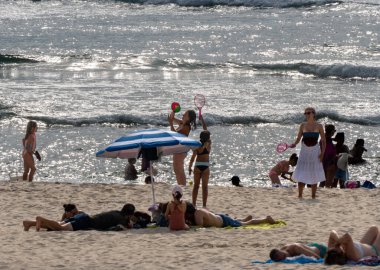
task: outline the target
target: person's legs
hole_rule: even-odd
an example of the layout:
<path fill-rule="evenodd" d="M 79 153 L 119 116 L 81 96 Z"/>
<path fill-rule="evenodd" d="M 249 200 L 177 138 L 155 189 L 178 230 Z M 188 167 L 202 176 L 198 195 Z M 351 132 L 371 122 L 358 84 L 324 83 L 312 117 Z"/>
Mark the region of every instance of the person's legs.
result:
<path fill-rule="evenodd" d="M 194 183 L 192 193 L 192 202 L 194 206 L 195 207 L 196 207 L 196 203 L 199 189 L 200 184 L 201 174 L 200 170 L 198 168 L 194 168 Z"/>
<path fill-rule="evenodd" d="M 32 158 L 29 154 L 25 154 L 23 155 L 24 167 L 23 180 L 27 180 L 31 181 L 28 178 L 29 173 L 32 167 L 34 167 L 34 163 L 33 156 Z"/>
<path fill-rule="evenodd" d="M 252 215 L 249 215 L 243 219 L 237 219 L 239 218 L 235 219 L 241 222 L 245 222 L 253 219 Z"/>
<path fill-rule="evenodd" d="M 180 185 L 186 185 L 186 177 L 184 169 L 184 160 L 186 157 L 186 153 L 182 153 L 178 154 L 174 154 L 173 157 L 173 166 L 174 172 L 176 176 L 177 184 Z"/>
<path fill-rule="evenodd" d="M 241 221 L 241 224 L 244 225 L 254 225 L 264 223 L 274 224 L 275 222 L 275 220 L 270 216 L 265 217 L 267 218 L 257 219 L 252 219 L 248 221 Z"/>
<path fill-rule="evenodd" d="M 24 220 L 23 223 L 24 231 L 29 231 L 30 227 L 36 226 L 36 221 Z"/>
<path fill-rule="evenodd" d="M 379 228 L 376 226 L 371 226 L 365 233 L 361 239 L 360 242 L 365 244 L 372 245 L 376 240 L 376 238 L 379 238 Z"/>
<path fill-rule="evenodd" d="M 210 170 L 208 167 L 202 174 L 201 176 L 202 180 L 202 197 L 203 207 L 206 207 L 208 195 L 208 184 L 210 172 Z"/>
<path fill-rule="evenodd" d="M 56 221 L 43 218 L 44 217 L 37 216 L 36 219 L 36 231 L 38 231 L 42 228 L 49 229 L 55 231 L 72 231 L 73 229 L 71 225 L 71 223 L 67 223 L 61 224 L 60 223 Z"/>
<path fill-rule="evenodd" d="M 312 186 L 311 184 L 312 198 L 313 199 L 315 199 L 316 198 L 317 184 L 313 184 Z"/>
<path fill-rule="evenodd" d="M 331 165 L 326 168 L 326 172 L 325 174 L 326 178 L 326 182 L 325 185 L 327 188 L 331 188 L 333 183 L 333 180 L 335 175 L 336 169 L 335 164 L 333 164 Z"/>
<path fill-rule="evenodd" d="M 276 174 L 269 174 L 269 177 L 271 181 L 272 185 L 278 184 L 276 185 L 281 185 L 281 182 L 278 175 Z"/>
<path fill-rule="evenodd" d="M 298 198 L 299 198 L 301 199 L 303 194 L 303 190 L 305 186 L 305 184 L 300 182 L 298 182 Z"/>

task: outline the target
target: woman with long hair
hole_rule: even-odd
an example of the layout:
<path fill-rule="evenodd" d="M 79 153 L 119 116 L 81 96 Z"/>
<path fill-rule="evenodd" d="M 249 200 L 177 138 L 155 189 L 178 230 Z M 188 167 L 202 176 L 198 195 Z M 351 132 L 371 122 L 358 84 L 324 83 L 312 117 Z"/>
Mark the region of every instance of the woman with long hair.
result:
<path fill-rule="evenodd" d="M 37 123 L 34 121 L 29 121 L 27 125 L 26 133 L 25 136 L 22 141 L 23 145 L 23 151 L 22 155 L 24 163 L 24 167 L 23 180 L 25 180 L 32 181 L 36 170 L 35 163 L 33 155 L 36 149 L 36 139 Z"/>
<path fill-rule="evenodd" d="M 196 114 L 194 110 L 187 110 L 183 115 L 182 119 L 175 118 L 174 113 L 175 112 L 171 112 L 168 118 L 171 130 L 188 136 L 191 130 L 196 128 Z M 186 157 L 186 153 L 173 154 L 173 167 L 177 182 L 178 185 L 186 185 L 186 177 L 184 167 L 184 161 Z M 177 124 L 178 126 L 176 129 L 173 124 Z"/>

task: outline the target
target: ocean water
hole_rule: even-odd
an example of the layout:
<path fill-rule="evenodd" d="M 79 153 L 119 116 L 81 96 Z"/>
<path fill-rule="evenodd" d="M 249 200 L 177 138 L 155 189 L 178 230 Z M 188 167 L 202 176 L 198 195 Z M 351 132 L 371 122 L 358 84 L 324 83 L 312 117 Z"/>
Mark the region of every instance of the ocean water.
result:
<path fill-rule="evenodd" d="M 95 153 L 119 137 L 131 131 L 155 127 L 168 129 L 167 117 L 172 101 L 181 103 L 182 110 L 194 109 L 193 96 L 199 92 L 207 96 L 203 113 L 212 134 L 211 173 L 210 183 L 214 185 L 229 185 L 229 179 L 234 175 L 239 175 L 245 186 L 269 186 L 268 171 L 280 160 L 288 158 L 292 152 L 276 153 L 275 148 L 279 142 L 292 142 L 297 134 L 299 124 L 304 120 L 303 109 L 310 105 L 317 109 L 318 122 L 335 124 L 337 130 L 345 132 L 347 144 L 351 149 L 357 138 L 365 138 L 367 164 L 349 167 L 351 179 L 372 181 L 380 185 L 380 143 L 378 139 L 380 128 L 380 19 L 380 4 L 378 0 L 329 1 L 325 0 L 182 0 L 113 1 L 109 0 L 21 1 L 0 1 L 0 180 L 7 180 L 10 174 L 22 173 L 21 142 L 28 121 L 32 119 L 38 121 L 37 147 L 44 159 L 36 164 L 38 169 L 35 181 L 58 182 L 124 183 L 123 172 L 126 161 L 119 159 L 96 159 Z M 171 167 L 171 157 L 164 157 L 155 165 L 159 171 L 158 181 L 174 183 L 175 179 Z M 197 140 L 199 129 L 189 135 Z M 141 175 L 136 183 L 142 183 L 145 176 Z"/>

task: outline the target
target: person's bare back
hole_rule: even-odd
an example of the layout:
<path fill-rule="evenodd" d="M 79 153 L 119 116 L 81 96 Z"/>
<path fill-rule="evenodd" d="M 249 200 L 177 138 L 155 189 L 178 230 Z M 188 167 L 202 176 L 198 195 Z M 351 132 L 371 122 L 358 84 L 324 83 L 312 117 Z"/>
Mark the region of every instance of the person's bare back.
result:
<path fill-rule="evenodd" d="M 197 209 L 195 213 L 195 219 L 196 223 L 198 226 L 207 227 L 219 227 L 219 228 L 223 227 L 223 220 L 221 217 L 221 216 L 215 214 L 203 208 L 199 208 L 201 209 Z"/>

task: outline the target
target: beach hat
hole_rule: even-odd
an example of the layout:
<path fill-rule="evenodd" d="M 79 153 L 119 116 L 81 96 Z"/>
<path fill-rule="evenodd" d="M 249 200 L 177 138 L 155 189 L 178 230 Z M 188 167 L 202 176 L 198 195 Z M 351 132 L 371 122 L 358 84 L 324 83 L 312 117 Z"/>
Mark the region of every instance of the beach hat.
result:
<path fill-rule="evenodd" d="M 172 191 L 172 195 L 176 195 L 176 193 L 178 193 L 182 196 L 183 195 L 183 191 L 181 187 L 179 185 L 175 185 L 177 186 L 174 186 Z"/>
<path fill-rule="evenodd" d="M 345 140 L 345 136 L 344 132 L 340 132 L 336 133 L 336 134 L 333 140 L 336 141 L 343 141 Z"/>

